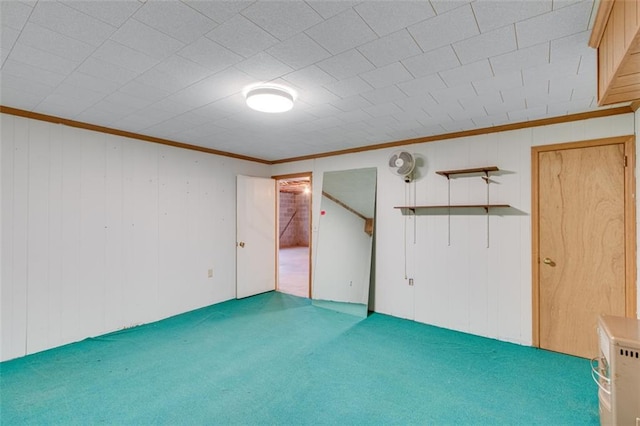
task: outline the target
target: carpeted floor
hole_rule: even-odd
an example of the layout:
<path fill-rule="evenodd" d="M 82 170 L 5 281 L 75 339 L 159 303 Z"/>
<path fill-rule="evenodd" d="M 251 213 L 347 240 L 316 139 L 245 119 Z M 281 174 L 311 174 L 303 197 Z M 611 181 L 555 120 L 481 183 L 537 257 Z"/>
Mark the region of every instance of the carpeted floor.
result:
<path fill-rule="evenodd" d="M 579 425 L 598 424 L 596 385 L 592 382 L 587 360 L 459 333 L 379 314 L 364 319 L 312 306 L 309 300 L 274 292 L 236 301 L 230 301 L 143 326 L 114 333 L 0 364 L 0 423 L 4 425 L 37 424 L 174 424 L 349 424 L 511 424 Z"/>

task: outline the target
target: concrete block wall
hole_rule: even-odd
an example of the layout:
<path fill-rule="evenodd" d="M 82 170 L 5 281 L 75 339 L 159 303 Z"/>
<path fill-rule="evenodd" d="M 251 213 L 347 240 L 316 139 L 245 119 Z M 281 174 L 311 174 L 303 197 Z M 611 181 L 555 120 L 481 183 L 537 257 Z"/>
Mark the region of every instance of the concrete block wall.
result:
<path fill-rule="evenodd" d="M 279 231 L 281 235 L 280 240 L 280 247 L 309 246 L 309 196 L 305 194 L 299 194 L 280 192 L 280 204 Z M 295 214 L 292 221 L 290 218 Z M 288 227 L 286 225 L 291 221 Z"/>

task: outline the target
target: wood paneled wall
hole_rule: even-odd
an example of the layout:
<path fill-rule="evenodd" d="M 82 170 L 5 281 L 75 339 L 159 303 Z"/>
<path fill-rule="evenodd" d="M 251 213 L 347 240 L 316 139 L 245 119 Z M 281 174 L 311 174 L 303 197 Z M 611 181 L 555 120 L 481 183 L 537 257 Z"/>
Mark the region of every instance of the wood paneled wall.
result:
<path fill-rule="evenodd" d="M 238 173 L 268 176 L 268 166 L 250 162 L 217 156 L 3 114 L 1 118 L 1 197 L 2 262 L 0 299 L 2 330 L 0 358 L 5 360 L 108 332 L 156 320 L 235 297 L 235 177 Z M 214 277 L 209 280 L 207 271 L 214 268 Z"/>
<path fill-rule="evenodd" d="M 416 155 L 419 164 L 415 183 L 408 185 L 388 171 L 387 160 L 395 148 L 273 166 L 273 174 L 284 174 L 311 169 L 315 179 L 321 179 L 323 172 L 370 167 L 378 167 L 376 230 L 375 288 L 373 309 L 378 312 L 529 346 L 532 341 L 531 250 L 531 146 L 634 134 L 634 114 L 628 114 L 448 140 L 410 145 L 403 147 Z M 497 164 L 501 171 L 491 176 L 490 202 L 511 204 L 512 208 L 498 211 L 489 216 L 489 248 L 487 248 L 487 219 L 482 209 L 474 213 L 453 214 L 450 219 L 445 215 L 404 216 L 393 206 L 410 205 L 448 204 L 447 179 L 434 173 L 438 170 L 478 167 Z M 461 177 L 451 181 L 451 203 L 485 203 L 486 186 L 480 177 Z M 314 180 L 313 229 L 317 232 L 322 182 Z M 411 287 L 405 277 L 415 279 Z"/>

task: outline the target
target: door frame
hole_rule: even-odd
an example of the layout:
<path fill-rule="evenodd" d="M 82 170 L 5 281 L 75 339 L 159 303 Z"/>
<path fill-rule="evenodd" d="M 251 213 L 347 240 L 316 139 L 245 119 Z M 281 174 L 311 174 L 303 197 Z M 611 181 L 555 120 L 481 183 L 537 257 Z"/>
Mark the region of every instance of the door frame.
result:
<path fill-rule="evenodd" d="M 623 144 L 625 160 L 624 182 L 625 250 L 625 316 L 632 318 L 637 318 L 637 282 L 636 269 L 637 257 L 636 238 L 635 169 L 635 135 L 624 136 L 538 146 L 531 147 L 532 197 L 531 209 L 532 243 L 532 343 L 534 347 L 540 347 L 539 311 L 540 307 L 539 247 L 539 162 L 538 157 L 541 152 L 619 144 Z"/>
<path fill-rule="evenodd" d="M 311 170 L 306 172 L 302 172 L 289 174 L 275 175 L 270 177 L 276 181 L 276 186 L 277 190 L 276 195 L 276 221 L 274 225 L 276 228 L 276 236 L 278 236 L 280 231 L 279 226 L 280 203 L 279 196 L 279 181 L 281 180 L 299 178 L 308 178 L 309 180 L 310 193 L 309 200 L 309 221 L 308 226 L 309 244 L 308 257 L 309 261 L 308 270 L 308 298 L 312 300 L 312 275 L 312 251 L 313 235 L 312 231 L 313 215 L 313 178 Z M 278 289 L 279 277 L 279 259 L 280 239 L 276 237 L 276 290 Z"/>

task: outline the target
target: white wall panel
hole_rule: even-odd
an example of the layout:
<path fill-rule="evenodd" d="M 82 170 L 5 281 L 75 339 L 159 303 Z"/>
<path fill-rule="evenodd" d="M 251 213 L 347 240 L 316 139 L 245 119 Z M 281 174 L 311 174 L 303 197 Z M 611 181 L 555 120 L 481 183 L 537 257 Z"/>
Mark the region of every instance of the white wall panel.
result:
<path fill-rule="evenodd" d="M 104 298 L 105 320 L 104 325 L 106 330 L 115 330 L 125 324 L 125 311 L 124 307 L 125 295 L 125 274 L 124 267 L 125 263 L 124 254 L 125 249 L 124 245 L 125 237 L 124 207 L 123 146 L 126 142 L 126 138 L 112 138 L 108 137 L 105 144 L 105 242 L 105 283 Z"/>
<path fill-rule="evenodd" d="M 1 321 L 0 359 L 4 360 L 130 326 L 153 321 L 235 297 L 235 178 L 237 174 L 269 176 L 268 166 L 1 114 L 2 217 Z M 207 278 L 208 268 L 214 268 L 214 278 Z"/>
<path fill-rule="evenodd" d="M 38 122 L 29 127 L 29 136 L 28 145 L 29 149 L 28 178 L 27 192 L 28 196 L 28 207 L 27 222 L 28 230 L 27 249 L 28 253 L 27 262 L 28 267 L 27 278 L 27 351 L 34 352 L 46 348 L 48 344 L 49 290 L 49 278 L 48 274 L 49 258 L 49 155 L 49 137 L 48 133 L 50 128 L 46 123 Z"/>
<path fill-rule="evenodd" d="M 106 331 L 104 324 L 105 312 L 105 233 L 105 223 L 106 219 L 105 208 L 105 141 L 106 135 L 94 132 L 85 132 L 79 129 L 69 129 L 68 136 L 75 140 L 80 140 L 81 163 L 80 174 L 80 215 L 79 264 L 79 298 L 77 307 L 81 321 L 80 328 L 80 333 L 85 336 Z"/>
<path fill-rule="evenodd" d="M 81 196 L 82 142 L 75 129 L 62 127 L 62 155 L 63 159 L 62 178 L 62 238 L 60 243 L 62 255 L 62 279 L 61 286 L 58 290 L 61 296 L 58 308 L 61 326 L 61 339 L 64 343 L 79 340 L 87 336 L 82 334 L 80 311 L 80 267 L 81 212 Z"/>
<path fill-rule="evenodd" d="M 127 322 L 126 326 L 132 326 L 151 321 L 158 308 L 159 291 L 158 286 L 158 220 L 158 145 L 130 142 L 123 145 L 124 154 L 123 161 L 123 211 L 125 231 L 124 236 L 124 294 L 123 305 Z"/>
<path fill-rule="evenodd" d="M 62 126 L 50 126 L 48 134 L 49 151 L 48 166 L 48 204 L 48 243 L 47 247 L 48 257 L 48 269 L 47 273 L 49 285 L 47 313 L 48 331 L 48 347 L 62 344 L 62 327 L 60 306 L 62 302 L 62 294 L 60 290 L 63 285 L 63 263 L 62 248 L 63 232 L 62 228 L 63 214 L 62 179 L 63 173 Z"/>

